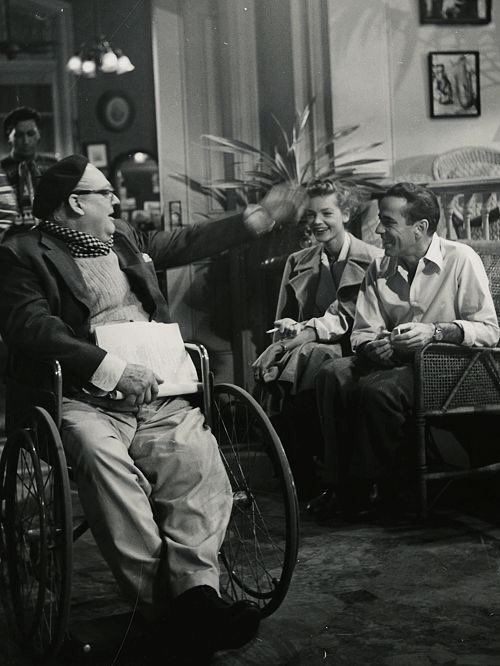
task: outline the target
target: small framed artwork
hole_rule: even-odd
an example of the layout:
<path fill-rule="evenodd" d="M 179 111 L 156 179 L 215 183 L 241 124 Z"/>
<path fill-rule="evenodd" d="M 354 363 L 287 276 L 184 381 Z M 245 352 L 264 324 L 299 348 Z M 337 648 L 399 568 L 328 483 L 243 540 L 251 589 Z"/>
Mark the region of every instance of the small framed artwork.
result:
<path fill-rule="evenodd" d="M 97 105 L 97 116 L 100 122 L 109 130 L 116 132 L 120 132 L 126 130 L 133 122 L 135 115 L 135 108 L 133 103 L 129 96 L 125 93 L 117 91 L 110 91 L 103 94 L 99 99 Z"/>
<path fill-rule="evenodd" d="M 450 51 L 448 52 L 430 52 L 428 56 L 429 76 L 430 112 L 431 118 L 470 117 L 477 117 L 481 115 L 480 96 L 480 68 L 479 51 Z"/>
<path fill-rule="evenodd" d="M 434 24 L 448 25 L 461 24 L 487 24 L 491 22 L 491 0 L 419 0 L 420 17 L 420 21 L 423 25 L 427 23 Z"/>
<path fill-rule="evenodd" d="M 89 162 L 99 169 L 106 168 L 108 167 L 108 146 L 107 142 L 101 142 L 97 143 L 84 143 L 84 150 Z"/>
<path fill-rule="evenodd" d="M 181 227 L 183 226 L 182 213 L 182 206 L 181 201 L 169 201 L 169 222 L 171 228 Z"/>

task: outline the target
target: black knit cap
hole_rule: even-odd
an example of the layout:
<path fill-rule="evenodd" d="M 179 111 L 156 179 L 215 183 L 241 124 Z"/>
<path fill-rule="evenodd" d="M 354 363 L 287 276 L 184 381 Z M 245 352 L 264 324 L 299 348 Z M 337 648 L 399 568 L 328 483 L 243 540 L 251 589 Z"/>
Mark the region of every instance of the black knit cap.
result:
<path fill-rule="evenodd" d="M 63 202 L 65 202 L 82 177 L 88 163 L 88 159 L 82 155 L 75 154 L 65 158 L 53 165 L 42 175 L 36 187 L 33 205 L 33 216 L 45 221 Z"/>

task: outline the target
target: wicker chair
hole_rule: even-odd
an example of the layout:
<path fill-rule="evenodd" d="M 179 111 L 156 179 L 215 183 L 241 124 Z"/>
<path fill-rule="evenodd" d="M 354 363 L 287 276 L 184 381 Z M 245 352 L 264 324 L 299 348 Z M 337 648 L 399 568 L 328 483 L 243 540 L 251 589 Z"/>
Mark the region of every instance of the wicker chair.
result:
<path fill-rule="evenodd" d="M 433 504 L 452 480 L 500 473 L 500 448 L 497 461 L 476 467 L 462 468 L 452 467 L 439 458 L 439 453 L 432 439 L 428 428 L 430 424 L 437 425 L 455 415 L 464 414 L 492 414 L 500 416 L 500 348 L 463 347 L 449 344 L 435 344 L 431 343 L 417 353 L 415 369 L 415 410 L 417 437 L 417 470 L 420 510 L 422 518 L 426 517 L 428 506 Z M 491 241 L 476 242 L 472 241 L 471 245 L 481 257 L 488 276 L 497 314 L 500 320 L 500 243 Z M 432 481 L 445 483 L 429 503 L 427 484 Z M 432 457 L 433 465 L 428 464 Z"/>
<path fill-rule="evenodd" d="M 483 177 L 500 177 L 500 152 L 493 149 L 482 147 L 469 146 L 461 148 L 454 149 L 437 156 L 434 160 L 432 166 L 433 175 L 436 180 L 459 179 L 475 179 Z M 463 195 L 457 195 L 452 202 L 454 216 L 458 227 L 463 223 Z M 500 222 L 497 220 L 490 222 L 490 239 L 500 240 Z M 474 218 L 481 218 L 481 200 L 474 196 L 471 204 Z M 477 226 L 472 221 L 472 238 L 478 241 L 481 237 L 480 223 L 477 219 Z M 496 209 L 499 203 L 496 194 L 492 194 L 487 203 L 488 210 Z"/>
<path fill-rule="evenodd" d="M 437 156 L 434 160 L 432 166 L 433 175 L 436 180 L 443 180 L 455 178 L 476 178 L 484 176 L 500 176 L 500 152 L 493 149 L 481 147 L 468 146 L 462 148 L 454 149 Z"/>

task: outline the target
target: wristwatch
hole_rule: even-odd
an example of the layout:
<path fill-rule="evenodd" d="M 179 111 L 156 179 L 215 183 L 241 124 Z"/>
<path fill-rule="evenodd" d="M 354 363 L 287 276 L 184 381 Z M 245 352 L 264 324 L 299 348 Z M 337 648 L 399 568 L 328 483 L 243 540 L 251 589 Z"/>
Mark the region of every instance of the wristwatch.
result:
<path fill-rule="evenodd" d="M 444 332 L 442 328 L 439 324 L 434 323 L 434 331 L 433 336 L 432 338 L 433 342 L 438 342 L 443 341 L 444 337 Z"/>

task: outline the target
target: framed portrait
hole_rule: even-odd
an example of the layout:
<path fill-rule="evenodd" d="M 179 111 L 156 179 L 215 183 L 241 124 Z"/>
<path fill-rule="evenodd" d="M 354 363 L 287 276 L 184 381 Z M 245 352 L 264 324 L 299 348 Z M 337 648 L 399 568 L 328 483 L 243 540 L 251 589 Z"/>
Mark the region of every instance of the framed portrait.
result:
<path fill-rule="evenodd" d="M 434 118 L 467 117 L 477 117 L 481 115 L 480 94 L 480 68 L 479 51 L 449 51 L 447 52 L 432 52 L 428 53 L 429 79 L 430 115 Z"/>
<path fill-rule="evenodd" d="M 455 24 L 487 24 L 491 22 L 491 0 L 419 0 L 420 22 L 423 24 L 427 23 L 434 24 L 450 25 Z"/>
<path fill-rule="evenodd" d="M 108 157 L 108 146 L 107 142 L 101 142 L 97 143 L 84 143 L 84 151 L 90 163 L 96 167 L 100 169 L 107 168 L 109 160 Z"/>
<path fill-rule="evenodd" d="M 171 228 L 181 227 L 183 226 L 182 213 L 182 206 L 181 201 L 169 201 L 169 222 Z"/>
<path fill-rule="evenodd" d="M 132 125 L 135 115 L 135 108 L 133 103 L 129 96 L 125 93 L 117 91 L 110 91 L 103 94 L 99 99 L 97 105 L 97 117 L 106 129 L 116 132 L 120 132 L 125 130 Z"/>

